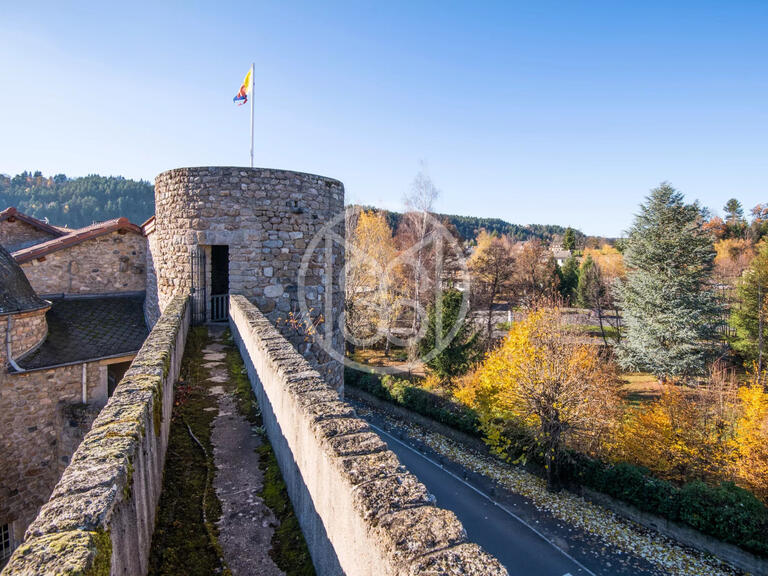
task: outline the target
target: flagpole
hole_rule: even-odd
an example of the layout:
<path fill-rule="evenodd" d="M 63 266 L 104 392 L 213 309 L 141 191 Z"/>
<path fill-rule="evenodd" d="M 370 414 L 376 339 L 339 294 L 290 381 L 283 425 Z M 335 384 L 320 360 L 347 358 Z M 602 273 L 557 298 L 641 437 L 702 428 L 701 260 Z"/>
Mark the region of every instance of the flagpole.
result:
<path fill-rule="evenodd" d="M 254 89 L 255 82 L 254 78 L 255 74 L 255 62 L 253 62 L 251 70 L 251 88 L 250 92 L 251 100 L 251 135 L 250 158 L 250 167 L 253 168 L 254 164 L 254 98 L 255 94 Z"/>

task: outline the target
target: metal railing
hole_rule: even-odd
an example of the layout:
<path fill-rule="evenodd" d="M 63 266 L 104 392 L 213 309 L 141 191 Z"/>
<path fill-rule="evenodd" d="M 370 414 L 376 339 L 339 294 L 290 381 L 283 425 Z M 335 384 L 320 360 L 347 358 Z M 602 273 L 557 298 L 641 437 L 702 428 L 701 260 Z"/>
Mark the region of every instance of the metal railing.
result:
<path fill-rule="evenodd" d="M 212 295 L 210 301 L 210 322 L 224 322 L 228 320 L 228 314 L 229 294 L 222 294 L 220 295 Z"/>
<path fill-rule="evenodd" d="M 191 291 L 191 321 L 193 325 L 205 324 L 207 317 L 207 313 L 206 306 L 207 302 L 206 291 L 206 262 L 205 253 L 201 246 L 191 248 L 190 253 Z"/>

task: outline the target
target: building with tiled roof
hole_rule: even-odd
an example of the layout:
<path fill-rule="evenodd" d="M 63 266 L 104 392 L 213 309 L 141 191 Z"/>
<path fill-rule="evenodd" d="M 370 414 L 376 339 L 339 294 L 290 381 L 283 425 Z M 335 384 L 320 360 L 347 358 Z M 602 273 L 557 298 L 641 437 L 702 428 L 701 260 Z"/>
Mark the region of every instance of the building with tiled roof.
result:
<path fill-rule="evenodd" d="M 142 233 L 140 227 L 129 222 L 127 218 L 116 218 L 79 229 L 69 231 L 55 238 L 14 251 L 14 257 L 18 263 L 23 263 L 33 259 L 44 257 L 54 252 L 66 249 L 86 241 L 114 232 L 132 232 L 138 234 Z"/>
<path fill-rule="evenodd" d="M 0 211 L 0 245 L 4 246 L 7 251 L 12 252 L 62 236 L 66 234 L 66 230 L 49 224 L 49 223 L 20 212 L 13 206 Z"/>
<path fill-rule="evenodd" d="M 71 231 L 63 235 L 13 252 L 14 258 L 21 266 L 36 291 L 40 294 L 97 294 L 119 292 L 143 292 L 146 288 L 146 262 L 147 242 L 141 228 L 124 218 L 118 218 Z"/>
<path fill-rule="evenodd" d="M 122 217 L 75 230 L 57 227 L 10 207 L 0 213 L 0 387 L 0 462 L 4 463 L 0 479 L 0 524 L 9 532 L 12 543 L 20 541 L 28 524 L 49 496 L 64 467 L 150 332 L 144 314 L 146 279 L 147 240 L 140 227 Z"/>

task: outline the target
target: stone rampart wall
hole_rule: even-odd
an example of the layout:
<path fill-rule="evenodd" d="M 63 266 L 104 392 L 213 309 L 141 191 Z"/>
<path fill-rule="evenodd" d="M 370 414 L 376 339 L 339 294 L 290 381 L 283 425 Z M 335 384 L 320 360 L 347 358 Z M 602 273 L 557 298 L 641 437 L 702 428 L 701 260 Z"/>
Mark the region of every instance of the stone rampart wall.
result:
<path fill-rule="evenodd" d="M 139 233 L 115 231 L 48 254 L 41 259 L 34 259 L 20 264 L 35 291 L 39 294 L 85 294 L 144 291 L 146 286 L 146 238 Z"/>
<path fill-rule="evenodd" d="M 14 553 L 1 575 L 57 574 L 134 575 L 146 574 L 157 505 L 159 499 L 173 403 L 173 385 L 178 375 L 189 323 L 187 296 L 177 296 L 171 300 L 111 398 L 76 451 L 51 496 L 27 531 L 25 540 Z"/>
<path fill-rule="evenodd" d="M 375 576 L 428 574 L 501 576 L 507 573 L 496 559 L 468 540 L 463 527 L 452 512 L 438 508 L 424 486 L 402 466 L 385 444 L 321 376 L 293 347 L 258 309 L 243 296 L 230 296 L 230 323 L 260 405 L 266 429 L 319 575 Z"/>

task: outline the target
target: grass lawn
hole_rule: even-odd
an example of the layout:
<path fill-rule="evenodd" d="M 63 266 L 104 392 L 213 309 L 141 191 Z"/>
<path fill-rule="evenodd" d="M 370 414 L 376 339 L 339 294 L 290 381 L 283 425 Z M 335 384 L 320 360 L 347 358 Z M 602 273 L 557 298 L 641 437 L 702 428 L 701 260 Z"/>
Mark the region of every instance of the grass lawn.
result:
<path fill-rule="evenodd" d="M 361 364 L 379 367 L 400 366 L 406 363 L 408 359 L 407 350 L 400 348 L 392 348 L 388 356 L 385 354 L 384 350 L 376 349 L 369 349 L 357 348 L 349 357 L 353 360 Z M 402 373 L 403 378 L 409 375 L 416 377 L 425 377 L 426 373 L 423 365 L 419 362 L 409 373 Z"/>
<path fill-rule="evenodd" d="M 662 390 L 662 386 L 654 375 L 648 373 L 639 372 L 635 373 L 623 373 L 619 375 L 620 385 L 620 393 L 628 404 L 633 405 L 639 405 L 648 403 L 659 398 Z"/>
<path fill-rule="evenodd" d="M 569 325 L 568 329 L 581 334 L 598 338 L 603 337 L 599 325 Z M 610 340 L 615 340 L 618 335 L 618 331 L 614 326 L 604 325 L 605 336 Z"/>

